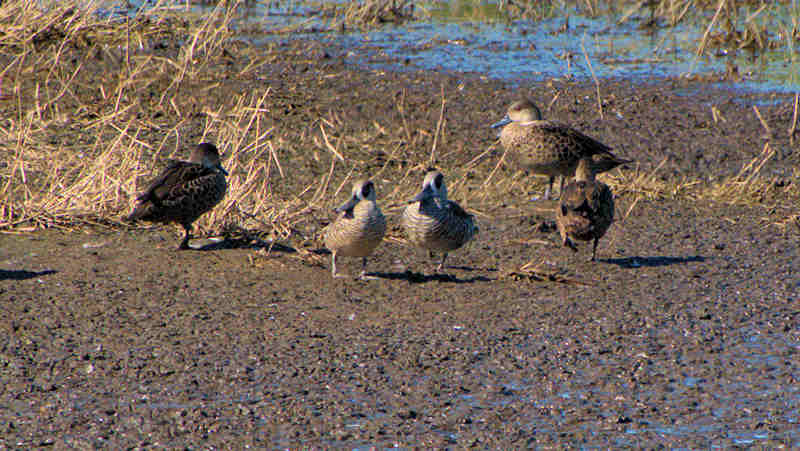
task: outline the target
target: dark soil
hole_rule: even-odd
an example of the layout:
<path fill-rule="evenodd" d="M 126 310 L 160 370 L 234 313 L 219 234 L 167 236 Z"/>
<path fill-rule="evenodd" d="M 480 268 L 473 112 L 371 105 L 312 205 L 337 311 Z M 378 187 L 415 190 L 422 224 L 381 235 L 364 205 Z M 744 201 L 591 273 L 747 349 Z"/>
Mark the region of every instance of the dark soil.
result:
<path fill-rule="evenodd" d="M 587 262 L 592 246 L 582 243 L 578 254 L 559 246 L 548 203 L 525 200 L 542 189 L 542 179 L 530 177 L 531 191 L 487 203 L 476 241 L 450 256 L 445 275 L 434 274 L 435 263 L 423 252 L 386 241 L 368 262 L 378 281 L 331 280 L 327 254 L 313 259 L 278 245 L 267 256 L 262 244 L 230 242 L 194 251 L 176 251 L 178 236 L 172 229 L 52 231 L 0 236 L 0 448 L 111 448 L 200 446 L 206 448 L 387 448 L 392 447 L 505 449 L 578 447 L 707 448 L 800 447 L 800 288 L 798 227 L 792 223 L 778 224 L 794 201 L 768 197 L 761 205 L 735 206 L 687 200 L 648 200 L 629 193 L 617 198 L 618 219 L 598 248 L 598 263 Z M 402 96 L 410 130 L 430 130 L 405 145 L 397 170 L 427 159 L 439 114 L 442 88 L 447 98 L 447 133 L 437 165 L 445 171 L 468 163 L 496 140 L 488 127 L 521 91 L 546 105 L 556 92 L 560 95 L 546 114 L 596 136 L 648 172 L 666 159 L 658 177 L 714 179 L 733 174 L 762 151 L 766 139 L 777 153 L 764 170 L 782 188 L 797 182 L 798 153 L 785 136 L 792 117 L 790 103 L 772 97 L 730 92 L 687 80 L 657 80 L 643 87 L 612 79 L 601 82 L 605 119 L 598 119 L 594 85 L 561 80 L 510 85 L 472 75 L 377 70 L 346 56 L 346 51 L 316 43 L 289 43 L 270 50 L 281 56 L 256 79 L 228 79 L 201 101 L 213 106 L 235 92 L 271 86 L 270 111 L 278 137 L 289 141 L 308 134 L 309 123 L 334 111 L 344 124 L 341 133 L 358 133 L 379 124 L 401 124 L 396 103 Z M 274 194 L 290 193 L 326 171 L 329 164 L 286 157 L 288 180 Z M 556 276 L 535 277 L 518 269 L 531 259 Z M 754 103 L 774 132 L 768 137 L 751 109 Z M 360 262 L 342 258 L 342 269 L 356 273 Z M 497 178 L 520 176 L 510 169 L 501 169 Z M 726 121 L 713 121 L 712 104 Z M 474 175 L 485 179 L 494 163 Z"/>

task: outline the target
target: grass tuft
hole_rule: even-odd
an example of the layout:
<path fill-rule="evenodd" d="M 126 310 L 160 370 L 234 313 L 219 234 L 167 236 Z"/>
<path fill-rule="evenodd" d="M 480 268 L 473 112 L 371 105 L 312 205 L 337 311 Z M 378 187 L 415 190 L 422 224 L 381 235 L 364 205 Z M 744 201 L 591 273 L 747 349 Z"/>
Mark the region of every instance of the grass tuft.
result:
<path fill-rule="evenodd" d="M 452 145 L 452 121 L 465 119 L 448 117 L 448 105 L 455 101 L 442 85 L 441 94 L 422 110 L 405 90 L 387 98 L 395 120 L 355 123 L 334 107 L 301 104 L 310 100 L 289 87 L 272 82 L 271 69 L 277 58 L 286 58 L 287 50 L 276 51 L 268 45 L 257 50 L 233 39 L 232 22 L 240 2 L 221 2 L 213 12 L 197 19 L 177 19 L 166 2 L 159 2 L 126 20 L 103 13 L 100 2 L 73 1 L 44 3 L 9 0 L 0 5 L 2 82 L 0 133 L 0 229 L 5 232 L 54 227 L 74 230 L 85 226 L 124 227 L 120 218 L 132 210 L 136 196 L 170 159 L 188 157 L 189 148 L 202 141 L 214 141 L 223 153 L 223 164 L 229 172 L 229 191 L 222 203 L 196 223 L 200 233 L 221 233 L 247 240 L 296 240 L 300 248 L 311 242 L 332 216 L 331 209 L 342 201 L 354 179 L 368 174 L 376 184 L 382 208 L 388 214 L 398 214 L 419 188 L 425 169 L 432 164 L 445 171 L 449 195 L 480 220 L 489 220 L 498 203 L 526 203 L 531 190 L 545 183 L 545 179 L 508 171 L 495 142 L 469 161 L 458 160 L 462 149 Z M 649 171 L 617 171 L 602 176 L 618 195 L 644 199 L 677 199 L 751 205 L 780 206 L 781 224 L 797 224 L 783 206 L 800 197 L 797 184 L 769 177 L 764 168 L 776 153 L 767 145 L 733 177 L 712 180 L 689 174 L 678 177 L 663 177 L 660 165 Z M 276 121 L 285 114 L 304 115 L 286 127 Z M 297 49 L 297 61 L 309 60 L 308 49 Z M 765 131 L 783 133 L 771 129 L 756 109 Z M 319 77 L 336 79 L 342 74 L 326 73 Z M 790 135 L 797 131 L 794 117 Z"/>

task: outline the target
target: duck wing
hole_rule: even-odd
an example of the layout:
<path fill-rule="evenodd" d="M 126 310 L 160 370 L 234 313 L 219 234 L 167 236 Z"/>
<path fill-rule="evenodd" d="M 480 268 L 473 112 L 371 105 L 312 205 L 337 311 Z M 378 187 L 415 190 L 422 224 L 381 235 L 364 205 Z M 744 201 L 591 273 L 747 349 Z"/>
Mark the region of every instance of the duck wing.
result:
<path fill-rule="evenodd" d="M 186 189 L 193 181 L 212 174 L 215 170 L 206 168 L 199 164 L 182 161 L 173 161 L 169 165 L 159 176 L 150 183 L 148 187 L 142 194 L 137 197 L 137 201 L 144 202 L 150 201 L 157 204 L 166 199 L 182 195 L 181 191 Z"/>

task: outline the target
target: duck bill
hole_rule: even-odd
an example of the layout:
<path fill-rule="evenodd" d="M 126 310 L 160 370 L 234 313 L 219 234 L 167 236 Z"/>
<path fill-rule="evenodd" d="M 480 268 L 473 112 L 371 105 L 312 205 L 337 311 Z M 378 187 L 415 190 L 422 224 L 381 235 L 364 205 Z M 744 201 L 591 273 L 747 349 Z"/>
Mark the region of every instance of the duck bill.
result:
<path fill-rule="evenodd" d="M 334 210 L 337 212 L 337 213 L 350 210 L 354 208 L 358 201 L 355 197 L 351 197 L 349 200 Z"/>
<path fill-rule="evenodd" d="M 491 128 L 495 128 L 502 127 L 512 122 L 512 120 L 506 115 L 504 118 L 497 122 L 491 125 Z"/>
<path fill-rule="evenodd" d="M 413 198 L 407 202 L 410 203 L 408 204 L 418 202 L 431 198 L 433 194 L 432 193 L 431 188 L 426 186 L 422 191 Z"/>

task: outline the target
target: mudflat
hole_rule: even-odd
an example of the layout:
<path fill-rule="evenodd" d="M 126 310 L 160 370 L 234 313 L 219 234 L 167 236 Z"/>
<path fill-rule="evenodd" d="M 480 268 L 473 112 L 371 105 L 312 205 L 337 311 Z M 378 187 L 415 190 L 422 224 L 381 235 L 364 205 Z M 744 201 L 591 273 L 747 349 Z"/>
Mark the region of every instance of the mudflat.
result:
<path fill-rule="evenodd" d="M 790 143 L 792 102 L 778 95 L 733 92 L 700 81 L 664 79 L 636 87 L 623 80 L 601 80 L 601 119 L 594 84 L 565 79 L 542 82 L 499 82 L 471 74 L 378 70 L 332 45 L 294 41 L 271 47 L 272 63 L 261 68 L 259 76 L 236 77 L 248 57 L 229 47 L 230 64 L 194 98 L 197 112 L 212 111 L 241 91 L 270 89 L 263 106 L 276 143 L 302 143 L 275 147 L 284 177 L 273 174 L 273 197 L 292 198 L 331 168 L 329 153 L 309 143 L 328 139 L 358 162 L 333 169 L 336 181 L 372 174 L 391 232 L 370 260 L 368 270 L 380 280 L 331 279 L 329 257 L 313 237 L 333 215 L 319 210 L 286 236 L 253 224 L 199 250 L 176 251 L 180 232 L 168 227 L 132 228 L 113 223 L 31 231 L 9 228 L 0 238 L 0 447 L 116 448 L 129 447 L 388 448 L 392 447 L 505 449 L 578 447 L 789 448 L 800 446 L 800 302 L 797 143 Z M 499 163 L 503 153 L 490 126 L 520 94 L 536 98 L 547 117 L 567 123 L 613 147 L 616 154 L 637 162 L 602 177 L 616 193 L 617 219 L 598 247 L 598 262 L 588 262 L 592 244 L 580 242 L 578 254 L 561 246 L 553 222 L 554 201 L 529 201 L 544 190 L 546 180 Z M 470 245 L 450 255 L 444 273 L 433 272 L 438 260 L 404 244 L 398 226 L 403 196 L 382 201 L 401 177 L 416 188 L 429 164 L 457 177 L 450 195 L 475 216 L 481 231 Z M 738 189 L 733 178 L 754 161 L 759 164 L 756 190 Z M 187 118 L 185 142 L 199 142 L 205 117 Z M 358 274 L 360 260 L 341 258 L 340 271 Z M 320 118 L 338 126 L 337 137 L 320 135 Z M 346 149 L 347 136 L 363 136 L 362 145 Z M 714 183 L 730 183 L 731 193 L 718 195 Z M 208 225 L 199 234 L 225 231 Z M 159 139 L 153 129 L 140 138 Z M 753 104 L 770 130 L 755 116 Z"/>

